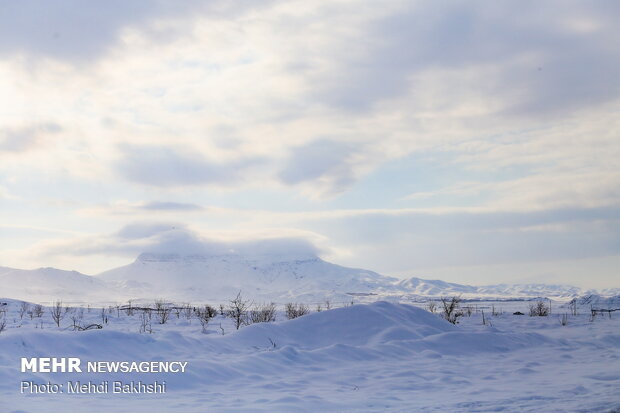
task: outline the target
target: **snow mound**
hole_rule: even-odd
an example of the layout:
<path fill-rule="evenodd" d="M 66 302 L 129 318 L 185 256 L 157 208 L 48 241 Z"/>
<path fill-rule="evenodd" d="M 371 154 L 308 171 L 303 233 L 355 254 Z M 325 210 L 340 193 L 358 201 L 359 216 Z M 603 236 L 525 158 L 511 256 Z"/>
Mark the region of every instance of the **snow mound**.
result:
<path fill-rule="evenodd" d="M 235 345 L 262 347 L 271 340 L 279 346 L 293 346 L 300 349 L 314 349 L 339 344 L 352 346 L 371 345 L 396 341 L 421 339 L 431 335 L 453 331 L 455 327 L 427 311 L 408 305 L 378 302 L 368 305 L 356 305 L 310 314 L 299 318 L 276 324 L 268 323 L 253 324 L 234 334 L 222 338 Z"/>

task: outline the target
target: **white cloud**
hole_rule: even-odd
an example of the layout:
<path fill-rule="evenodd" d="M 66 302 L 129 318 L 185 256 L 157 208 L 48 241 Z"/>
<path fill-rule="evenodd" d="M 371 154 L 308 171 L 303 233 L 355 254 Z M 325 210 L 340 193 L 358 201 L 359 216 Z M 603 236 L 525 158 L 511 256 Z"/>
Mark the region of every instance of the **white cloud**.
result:
<path fill-rule="evenodd" d="M 439 233 L 455 221 L 462 234 L 473 235 L 461 225 L 466 215 L 543 214 L 545 220 L 529 223 L 524 227 L 546 228 L 569 211 L 571 216 L 619 208 L 620 146 L 618 142 L 620 89 L 615 79 L 620 63 L 616 47 L 618 6 L 607 3 L 552 2 L 523 8 L 522 2 L 486 3 L 389 2 L 377 7 L 373 1 L 253 2 L 190 2 L 172 6 L 159 0 L 147 6 L 123 2 L 84 5 L 65 0 L 53 6 L 34 1 L 1 3 L 6 12 L 0 17 L 0 95 L 11 97 L 0 102 L 0 198 L 11 198 L 9 215 L 22 226 L 47 220 L 74 231 L 83 227 L 98 235 L 109 225 L 123 226 L 138 218 L 189 221 L 199 229 L 239 231 L 240 237 L 271 229 L 326 237 L 331 251 L 346 251 L 351 259 L 374 256 L 376 261 L 408 263 L 408 250 L 434 239 L 400 237 L 403 227 L 415 231 L 422 222 L 410 216 L 428 216 Z M 113 247 L 118 238 L 95 236 L 75 245 L 78 251 L 106 251 L 127 256 L 150 244 L 149 238 L 126 241 L 127 250 Z M 426 156 L 442 166 L 428 171 L 398 166 Z M 356 226 L 322 226 L 324 222 L 348 222 L 356 216 Z M 476 243 L 457 234 L 452 237 L 452 249 L 460 242 Z M 378 244 L 384 232 L 393 250 Z M 509 238 L 502 238 L 503 253 L 508 257 Z M 610 245 L 598 241 L 599 252 L 609 252 Z M 51 198 L 61 200 L 52 207 L 41 201 Z M 368 242 L 363 248 L 354 246 L 362 238 Z M 387 229 L 374 225 L 384 219 Z M 485 220 L 474 220 L 485 230 Z M 479 249 L 493 244 L 479 242 Z"/>

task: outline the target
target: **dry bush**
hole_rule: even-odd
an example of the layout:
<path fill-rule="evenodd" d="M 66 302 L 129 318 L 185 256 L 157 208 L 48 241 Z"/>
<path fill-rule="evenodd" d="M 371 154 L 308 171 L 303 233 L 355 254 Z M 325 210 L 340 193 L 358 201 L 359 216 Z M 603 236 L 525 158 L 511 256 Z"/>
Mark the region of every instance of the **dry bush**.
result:
<path fill-rule="evenodd" d="M 84 309 L 80 308 L 79 310 L 74 312 L 71 316 L 72 326 L 74 330 L 76 330 L 80 328 L 84 313 Z"/>
<path fill-rule="evenodd" d="M 187 320 L 191 320 L 193 313 L 195 309 L 189 303 L 182 305 L 182 313 Z"/>
<path fill-rule="evenodd" d="M 106 315 L 106 311 L 105 307 L 102 307 L 100 317 L 101 315 L 102 324 L 107 324 L 108 322 L 108 316 Z"/>
<path fill-rule="evenodd" d="M 531 317 L 534 316 L 548 316 L 550 313 L 550 309 L 545 303 L 543 300 L 539 300 L 534 303 L 529 304 L 529 314 Z"/>
<path fill-rule="evenodd" d="M 288 319 L 294 319 L 300 317 L 309 313 L 310 312 L 309 308 L 305 304 L 299 303 L 287 303 L 285 306 L 285 313 Z"/>
<path fill-rule="evenodd" d="M 569 309 L 571 310 L 571 314 L 574 316 L 576 316 L 578 312 L 577 299 L 575 298 L 569 302 Z"/>
<path fill-rule="evenodd" d="M 0 333 L 6 329 L 6 315 L 5 311 L 0 311 Z"/>
<path fill-rule="evenodd" d="M 140 315 L 140 333 L 147 333 L 151 334 L 152 332 L 152 325 L 151 321 L 152 317 L 150 309 L 144 309 Z"/>
<path fill-rule="evenodd" d="M 128 304 L 124 307 L 127 316 L 133 316 L 134 312 L 134 309 L 132 305 L 132 300 L 128 300 Z M 89 305 L 88 311 L 90 312 L 90 307 Z"/>
<path fill-rule="evenodd" d="M 32 312 L 33 316 L 39 318 L 41 318 L 44 313 L 44 309 L 42 305 L 40 304 L 35 304 L 33 307 Z"/>
<path fill-rule="evenodd" d="M 195 312 L 196 312 L 196 316 L 200 322 L 200 324 L 202 327 L 202 332 L 205 333 L 207 332 L 207 326 L 208 326 L 212 316 L 210 311 L 206 308 L 210 306 L 205 306 L 205 308 L 203 309 L 197 308 Z"/>
<path fill-rule="evenodd" d="M 195 312 L 197 317 L 201 324 L 203 333 L 206 333 L 208 324 L 209 324 L 210 319 L 216 315 L 216 314 L 215 310 L 211 307 L 207 305 L 203 308 L 205 309 L 196 308 Z"/>
<path fill-rule="evenodd" d="M 159 324 L 165 324 L 169 318 L 171 310 L 171 308 L 162 300 L 157 300 L 155 303 L 155 309 L 158 319 Z"/>
<path fill-rule="evenodd" d="M 432 313 L 435 313 L 437 309 L 437 304 L 433 301 L 429 301 L 427 305 L 427 310 Z"/>
<path fill-rule="evenodd" d="M 259 306 L 257 305 L 254 309 L 250 311 L 249 318 L 250 322 L 253 323 L 268 322 L 272 322 L 276 320 L 276 306 L 273 302 L 269 304 L 264 304 Z"/>
<path fill-rule="evenodd" d="M 451 298 L 443 297 L 441 298 L 442 310 L 443 310 L 442 317 L 452 324 L 456 324 L 458 319 L 462 314 L 459 309 L 459 304 L 461 300 L 460 297 L 454 296 Z"/>

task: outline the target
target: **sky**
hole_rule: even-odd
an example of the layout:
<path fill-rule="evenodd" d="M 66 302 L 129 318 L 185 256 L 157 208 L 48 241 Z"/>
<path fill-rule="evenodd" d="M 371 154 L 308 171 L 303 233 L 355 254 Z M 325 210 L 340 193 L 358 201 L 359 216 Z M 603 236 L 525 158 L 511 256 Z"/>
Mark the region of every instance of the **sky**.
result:
<path fill-rule="evenodd" d="M 618 1 L 516 1 L 496 2 L 300 0 L 278 1 L 131 1 L 82 2 L 78 0 L 0 0 L 0 187 L 0 266 L 20 268 L 55 267 L 93 274 L 132 262 L 140 252 L 205 253 L 255 251 L 319 256 L 331 262 L 404 278 L 413 276 L 472 284 L 521 283 L 566 283 L 588 288 L 620 287 L 620 30 Z"/>

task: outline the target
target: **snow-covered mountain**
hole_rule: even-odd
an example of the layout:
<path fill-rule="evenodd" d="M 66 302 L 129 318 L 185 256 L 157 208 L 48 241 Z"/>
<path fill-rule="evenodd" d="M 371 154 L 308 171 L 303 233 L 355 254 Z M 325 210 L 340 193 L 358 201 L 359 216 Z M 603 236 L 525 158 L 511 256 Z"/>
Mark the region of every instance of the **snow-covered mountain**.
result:
<path fill-rule="evenodd" d="M 448 295 L 473 294 L 478 292 L 478 287 L 447 282 L 439 280 L 427 280 L 414 277 L 401 281 L 397 284 L 402 290 L 412 294 L 423 296 L 444 296 Z"/>
<path fill-rule="evenodd" d="M 152 296 L 154 292 L 190 300 L 221 300 L 225 297 L 233 297 L 240 291 L 247 296 L 259 300 L 276 300 L 293 299 L 309 302 L 320 302 L 326 298 L 339 299 L 348 299 L 352 295 L 361 295 L 398 292 L 396 279 L 365 270 L 348 268 L 326 262 L 315 256 L 289 256 L 266 254 L 250 256 L 234 254 L 218 255 L 200 255 L 154 254 L 146 253 L 141 255 L 131 264 L 99 274 L 97 278 L 111 283 L 136 296 Z"/>
<path fill-rule="evenodd" d="M 122 302 L 129 299 L 148 300 L 159 298 L 179 301 L 220 303 L 228 301 L 241 291 L 244 297 L 260 302 L 273 301 L 277 303 L 296 301 L 308 303 L 321 303 L 328 299 L 334 302 L 368 302 L 383 299 L 398 301 L 424 301 L 430 298 L 459 295 L 464 299 L 506 300 L 545 297 L 567 301 L 576 297 L 595 294 L 610 296 L 620 294 L 619 289 L 608 289 L 603 293 L 592 290 L 584 291 L 576 287 L 564 285 L 528 284 L 519 285 L 507 284 L 475 286 L 416 278 L 401 280 L 366 270 L 345 267 L 329 263 L 314 255 L 293 254 L 265 254 L 245 255 L 236 253 L 204 255 L 160 254 L 144 253 L 130 264 L 92 276 L 73 271 L 66 271 L 50 268 L 23 270 L 0 267 L 0 297 L 46 302 L 61 299 L 67 302 Z"/>
<path fill-rule="evenodd" d="M 41 302 L 50 302 L 57 299 L 67 300 L 73 302 L 99 300 L 109 297 L 113 294 L 108 284 L 101 280 L 75 271 L 68 271 L 51 268 L 42 268 L 31 270 L 26 270 L 0 267 L 0 296 L 4 297 Z"/>
<path fill-rule="evenodd" d="M 588 293 L 581 290 L 580 288 L 568 285 L 540 284 L 503 284 L 480 286 L 474 286 L 451 283 L 439 280 L 429 280 L 413 277 L 408 279 L 400 281 L 398 285 L 405 293 L 426 297 L 435 297 L 455 295 L 459 295 L 466 299 L 491 299 L 547 297 L 562 300 L 573 298 Z"/>
<path fill-rule="evenodd" d="M 609 309 L 614 310 L 620 311 L 620 294 L 613 296 L 602 296 L 598 294 L 587 295 L 573 299 L 569 304 L 576 301 L 578 306 L 583 307 L 590 308 L 596 310 L 604 309 L 609 310 Z"/>

